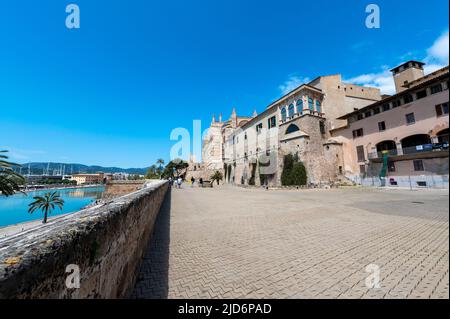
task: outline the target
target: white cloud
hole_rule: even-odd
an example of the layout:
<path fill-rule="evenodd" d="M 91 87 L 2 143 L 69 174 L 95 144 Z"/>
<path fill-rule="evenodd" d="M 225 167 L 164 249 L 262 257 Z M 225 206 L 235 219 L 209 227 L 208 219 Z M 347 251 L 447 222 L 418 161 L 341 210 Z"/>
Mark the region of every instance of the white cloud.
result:
<path fill-rule="evenodd" d="M 306 77 L 300 77 L 295 75 L 291 75 L 283 84 L 279 85 L 279 90 L 281 91 L 282 95 L 286 95 L 287 94 L 301 85 L 305 83 L 311 82 L 310 81 L 310 79 Z"/>
<path fill-rule="evenodd" d="M 427 56 L 425 60 L 429 64 L 435 63 L 439 65 L 447 65 L 449 62 L 449 32 L 448 30 L 442 34 L 427 51 Z"/>
<path fill-rule="evenodd" d="M 426 50 L 426 57 L 423 59 L 426 64 L 424 68 L 425 75 L 448 65 L 449 61 L 449 31 L 445 31 L 438 39 L 437 38 L 431 47 Z M 382 94 L 395 94 L 395 84 L 392 75 L 387 66 L 381 67 L 379 72 L 364 74 L 345 80 L 347 82 L 367 86 L 379 88 Z M 409 52 L 399 58 L 399 64 L 409 59 L 413 59 L 416 55 L 416 51 L 412 52 Z"/>
<path fill-rule="evenodd" d="M 395 93 L 395 86 L 393 78 L 391 73 L 388 69 L 384 69 L 384 70 L 377 73 L 372 73 L 360 75 L 343 81 L 346 82 L 366 86 L 379 88 L 382 94 L 389 94 L 391 95 Z"/>

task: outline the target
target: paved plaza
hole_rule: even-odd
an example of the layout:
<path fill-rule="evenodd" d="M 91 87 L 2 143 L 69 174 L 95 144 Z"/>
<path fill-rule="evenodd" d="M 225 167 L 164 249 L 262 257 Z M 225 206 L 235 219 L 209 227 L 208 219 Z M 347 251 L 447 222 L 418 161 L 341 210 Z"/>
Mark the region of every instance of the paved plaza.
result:
<path fill-rule="evenodd" d="M 132 297 L 137 298 L 449 298 L 449 201 L 448 190 L 387 190 L 356 188 L 329 190 L 279 191 L 222 186 L 211 189 L 190 188 L 187 184 L 182 190 L 174 189 L 168 194 L 144 259 Z M 369 264 L 369 269 L 380 268 L 380 289 L 366 288 L 366 278 L 376 273 L 365 271 Z"/>

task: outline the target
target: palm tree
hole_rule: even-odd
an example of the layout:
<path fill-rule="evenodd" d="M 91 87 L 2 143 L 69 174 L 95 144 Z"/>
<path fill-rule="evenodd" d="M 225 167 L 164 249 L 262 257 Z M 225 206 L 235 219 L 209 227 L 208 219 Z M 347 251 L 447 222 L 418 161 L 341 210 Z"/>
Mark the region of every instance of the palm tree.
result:
<path fill-rule="evenodd" d="M 45 196 L 37 196 L 32 198 L 36 201 L 29 204 L 29 207 L 28 212 L 32 214 L 35 211 L 39 209 L 44 213 L 44 217 L 43 224 L 47 223 L 47 218 L 49 213 L 51 213 L 53 209 L 54 211 L 55 206 L 59 207 L 62 210 L 64 204 L 64 200 L 60 198 L 56 191 L 52 193 L 47 193 L 43 195 Z"/>
<path fill-rule="evenodd" d="M 165 161 L 161 158 L 157 160 L 156 163 L 157 164 L 159 165 L 159 170 L 161 176 L 162 173 L 162 166 L 164 165 Z"/>
<path fill-rule="evenodd" d="M 13 195 L 16 191 L 20 191 L 20 185 L 24 183 L 25 180 L 24 177 L 17 173 L 13 169 L 14 167 L 18 167 L 21 165 L 7 161 L 8 157 L 9 156 L 3 155 L 9 151 L 4 150 L 0 150 L 0 194 L 7 196 Z"/>
<path fill-rule="evenodd" d="M 223 181 L 223 174 L 219 171 L 215 171 L 213 175 L 211 176 L 211 180 L 213 181 L 217 181 L 218 186 L 219 184 L 219 183 L 222 179 Z"/>

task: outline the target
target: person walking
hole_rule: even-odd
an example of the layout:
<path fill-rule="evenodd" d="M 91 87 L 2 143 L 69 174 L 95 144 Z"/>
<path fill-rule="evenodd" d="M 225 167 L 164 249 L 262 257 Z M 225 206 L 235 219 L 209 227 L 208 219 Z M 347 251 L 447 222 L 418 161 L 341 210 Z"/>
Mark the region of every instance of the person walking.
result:
<path fill-rule="evenodd" d="M 182 179 L 181 177 L 178 177 L 177 182 L 178 188 L 181 189 Z"/>
<path fill-rule="evenodd" d="M 191 187 L 194 187 L 195 179 L 192 175 L 191 180 Z"/>
<path fill-rule="evenodd" d="M 200 187 L 203 187 L 203 178 L 200 178 L 199 181 Z"/>

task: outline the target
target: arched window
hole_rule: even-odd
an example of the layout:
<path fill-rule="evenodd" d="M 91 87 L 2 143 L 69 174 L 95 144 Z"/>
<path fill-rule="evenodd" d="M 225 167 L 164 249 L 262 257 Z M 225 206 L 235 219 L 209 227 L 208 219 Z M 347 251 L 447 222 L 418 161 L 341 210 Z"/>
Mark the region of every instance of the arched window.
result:
<path fill-rule="evenodd" d="M 310 96 L 308 99 L 308 106 L 310 110 L 310 111 L 314 111 L 314 107 L 313 100 Z"/>
<path fill-rule="evenodd" d="M 282 121 L 286 121 L 286 115 L 287 117 L 286 113 L 286 109 L 284 106 L 281 110 L 281 115 Z"/>
<path fill-rule="evenodd" d="M 299 127 L 297 125 L 293 124 L 291 124 L 287 129 L 285 134 L 289 134 L 299 131 Z"/>
<path fill-rule="evenodd" d="M 303 111 L 303 99 L 298 99 L 296 105 L 297 103 L 297 109 L 299 113 L 302 113 Z"/>
<path fill-rule="evenodd" d="M 290 104 L 288 109 L 289 117 L 291 117 L 291 119 L 294 115 L 294 104 Z"/>
<path fill-rule="evenodd" d="M 318 113 L 322 113 L 321 106 L 321 102 L 318 100 L 316 100 L 316 110 Z"/>

